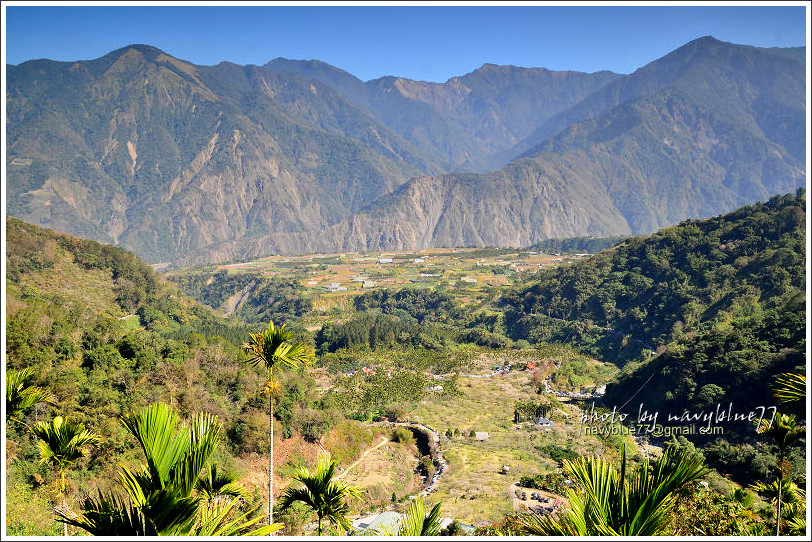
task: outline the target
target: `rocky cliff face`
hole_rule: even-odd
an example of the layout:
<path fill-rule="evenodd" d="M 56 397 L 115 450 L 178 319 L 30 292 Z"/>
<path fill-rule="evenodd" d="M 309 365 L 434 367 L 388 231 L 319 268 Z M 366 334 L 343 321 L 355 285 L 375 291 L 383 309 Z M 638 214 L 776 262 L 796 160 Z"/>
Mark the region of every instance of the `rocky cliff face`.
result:
<path fill-rule="evenodd" d="M 611 203 L 604 189 L 590 182 L 583 182 L 586 173 L 578 166 L 541 164 L 533 159 L 514 163 L 502 170 L 485 174 L 450 174 L 437 177 L 418 177 L 349 218 L 323 230 L 317 235 L 302 234 L 270 235 L 209 247 L 180 262 L 187 265 L 210 261 L 252 258 L 272 253 L 386 250 L 470 246 L 528 246 L 539 239 L 574 237 L 578 235 L 628 234 L 632 233 L 623 216 Z"/>
<path fill-rule="evenodd" d="M 202 246 L 260 233 L 314 231 L 335 223 L 415 175 L 442 171 L 415 148 L 316 81 L 284 80 L 254 68 L 193 66 L 145 45 L 119 50 L 96 61 L 75 63 L 31 62 L 8 69 L 8 213 L 42 225 L 125 246 L 152 262 L 173 260 Z"/>
<path fill-rule="evenodd" d="M 8 67 L 7 212 L 30 222 L 126 247 L 150 262 L 203 263 L 258 257 L 266 254 L 426 248 L 434 246 L 525 246 L 548 238 L 646 233 L 691 217 L 712 216 L 776 194 L 790 192 L 805 183 L 805 51 L 801 49 L 757 49 L 703 37 L 625 77 L 609 73 L 585 74 L 489 65 L 440 85 L 391 77 L 365 82 L 324 63 L 275 60 L 264 66 L 194 66 L 148 46 L 131 46 L 90 62 L 35 61 Z M 524 149 L 523 157 L 490 172 L 452 173 L 460 169 L 480 170 Z"/>
<path fill-rule="evenodd" d="M 409 141 L 430 153 L 450 170 L 483 172 L 504 166 L 515 153 L 513 147 L 551 117 L 575 105 L 587 96 L 622 76 L 608 71 L 591 74 L 567 71 L 552 71 L 542 68 L 524 68 L 486 64 L 466 75 L 449 79 L 446 83 L 434 83 L 395 77 L 385 77 L 363 83 L 349 74 L 321 62 L 277 59 L 265 65 L 281 73 L 306 75 L 327 85 L 347 100 L 370 112 L 375 118 Z"/>

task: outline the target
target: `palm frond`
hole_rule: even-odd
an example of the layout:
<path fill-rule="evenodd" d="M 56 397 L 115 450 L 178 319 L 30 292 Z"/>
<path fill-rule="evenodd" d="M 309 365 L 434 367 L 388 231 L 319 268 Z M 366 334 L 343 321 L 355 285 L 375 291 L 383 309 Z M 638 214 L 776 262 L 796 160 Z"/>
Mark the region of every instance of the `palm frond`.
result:
<path fill-rule="evenodd" d="M 188 428 L 181 424 L 177 415 L 168 405 L 161 403 L 146 406 L 139 411 L 128 414 L 122 417 L 122 424 L 138 441 L 145 455 L 149 472 L 154 486 L 162 489 L 166 487 L 170 480 L 170 472 L 175 466 L 188 452 L 190 448 L 190 437 Z"/>
<path fill-rule="evenodd" d="M 100 489 L 96 498 L 86 497 L 82 505 L 82 515 L 76 515 L 63 506 L 55 509 L 59 521 L 82 529 L 95 536 L 154 536 L 158 534 L 152 525 L 137 508 L 132 506 L 113 493 L 104 494 Z"/>
<path fill-rule="evenodd" d="M 89 446 L 97 444 L 102 440 L 99 436 L 85 429 L 82 424 L 74 424 L 64 420 L 61 416 L 57 416 L 50 422 L 41 421 L 30 427 L 30 432 L 40 439 L 37 444 L 40 452 L 41 462 L 56 464 L 61 469 L 80 458 L 87 455 Z"/>
<path fill-rule="evenodd" d="M 45 389 L 28 385 L 27 382 L 34 374 L 34 369 L 30 367 L 21 370 L 9 369 L 6 374 L 6 412 L 8 417 L 15 419 L 28 409 L 39 403 L 45 403 L 54 404 L 57 398 Z"/>
<path fill-rule="evenodd" d="M 198 519 L 198 515 L 200 500 L 196 497 L 187 497 L 182 495 L 176 490 L 160 490 L 153 492 L 147 496 L 146 504 L 140 508 L 145 517 L 153 524 L 157 533 L 162 536 L 179 536 L 189 533 Z"/>
<path fill-rule="evenodd" d="M 292 506 L 294 502 L 301 502 L 315 511 L 319 505 L 313 493 L 311 493 L 307 487 L 300 487 L 296 488 L 292 487 L 288 487 L 283 492 L 278 502 L 281 510 L 286 510 Z"/>
<path fill-rule="evenodd" d="M 309 346 L 300 342 L 295 343 L 285 343 L 279 346 L 276 356 L 278 362 L 288 367 L 296 367 L 302 365 L 308 365 L 313 356 L 313 353 Z"/>
<path fill-rule="evenodd" d="M 646 460 L 627 476 L 625 448 L 621 454 L 621 469 L 619 474 L 605 458 L 583 457 L 564 462 L 564 470 L 573 479 L 578 490 L 568 489 L 566 496 L 569 502 L 569 511 L 558 520 L 531 514 L 521 517 L 519 521 L 520 529 L 527 534 L 570 536 L 646 536 L 664 534 L 668 513 L 674 505 L 677 490 L 705 475 L 707 471 L 700 456 L 687 454 L 675 448 L 668 448 L 660 459 L 651 464 Z"/>
<path fill-rule="evenodd" d="M 797 503 L 801 503 L 805 501 L 805 492 L 796 484 L 788 479 L 783 480 L 779 485 L 779 480 L 775 479 L 770 482 L 756 482 L 750 485 L 749 488 L 774 503 L 778 501 L 779 493 L 781 497 L 781 501 L 785 506 Z"/>
<path fill-rule="evenodd" d="M 792 373 L 783 373 L 776 377 L 773 396 L 777 399 L 779 403 L 790 406 L 802 408 L 806 403 L 806 377 L 804 374 Z"/>
<path fill-rule="evenodd" d="M 585 522 L 578 522 L 576 518 L 584 518 L 585 514 L 579 513 L 572 514 L 572 518 L 567 515 L 557 520 L 549 515 L 544 515 L 532 512 L 529 512 L 521 515 L 518 519 L 518 526 L 519 534 L 535 536 L 586 536 L 587 531 Z"/>
<path fill-rule="evenodd" d="M 221 497 L 244 497 L 245 491 L 237 482 L 237 478 L 235 474 L 218 472 L 218 464 L 210 463 L 196 483 L 195 488 L 206 500 L 212 500 Z"/>
<path fill-rule="evenodd" d="M 153 492 L 161 489 L 160 485 L 155 484 L 153 478 L 145 468 L 134 473 L 125 466 L 122 465 L 118 480 L 129 496 L 134 506 L 140 508 L 146 505 L 148 495 Z"/>
<path fill-rule="evenodd" d="M 294 333 L 285 329 L 285 324 L 276 327 L 271 320 L 265 332 L 254 334 L 249 334 L 249 341 L 243 344 L 242 348 L 249 356 L 248 363 L 254 366 L 259 366 L 263 365 L 270 370 L 279 365 L 290 367 L 309 364 L 313 354 L 309 346 L 299 342 L 295 343 L 291 342 L 294 338 Z"/>
<path fill-rule="evenodd" d="M 675 448 L 668 448 L 653 465 L 650 472 L 645 463 L 637 469 L 630 486 L 628 508 L 634 515 L 627 520 L 624 534 L 642 536 L 660 534 L 665 522 L 665 518 L 673 506 L 677 496 L 676 491 L 685 485 L 698 479 L 708 473 L 700 456 L 681 452 Z"/>
<path fill-rule="evenodd" d="M 591 456 L 564 462 L 564 468 L 572 478 L 574 482 L 582 488 L 585 498 L 583 502 L 583 522 L 587 524 L 589 534 L 600 534 L 614 536 L 618 535 L 611 526 L 617 523 L 612 505 L 618 492 L 618 474 L 612 465 L 602 458 Z"/>
<path fill-rule="evenodd" d="M 132 470 L 122 465 L 118 480 L 129 496 L 129 503 L 113 494 L 99 493 L 98 497 L 85 499 L 81 516 L 66 509 L 57 512 L 63 522 L 79 527 L 94 535 L 155 535 L 178 536 L 184 535 L 215 536 L 245 535 L 258 536 L 267 535 L 284 527 L 278 523 L 266 526 L 255 527 L 263 516 L 257 512 L 261 505 L 257 504 L 239 510 L 242 492 L 234 482 L 234 476 L 218 473 L 215 464 L 205 469 L 221 434 L 221 427 L 215 415 L 197 414 L 188 427 L 166 404 L 156 404 L 122 417 L 122 424 L 140 443 L 147 462 Z M 196 487 L 203 496 L 214 497 L 205 502 L 192 492 Z M 218 498 L 225 495 L 232 495 L 230 500 Z"/>
<path fill-rule="evenodd" d="M 301 483 L 304 487 L 287 487 L 279 500 L 280 506 L 283 510 L 288 508 L 296 501 L 302 502 L 314 510 L 320 519 L 326 518 L 329 522 L 345 530 L 351 526 L 347 516 L 349 510 L 348 499 L 359 496 L 362 490 L 358 487 L 347 484 L 335 479 L 335 473 L 338 462 L 331 460 L 329 454 L 324 454 L 318 458 L 316 468 L 312 471 L 305 467 L 300 468 L 294 476 L 294 480 Z"/>
<path fill-rule="evenodd" d="M 196 536 L 263 536 L 282 529 L 284 525 L 280 523 L 250 529 L 265 516 L 257 513 L 262 505 L 258 502 L 242 512 L 232 514 L 243 499 L 235 497 L 227 501 L 213 501 L 201 508 L 201 520 L 195 528 L 189 534 Z"/>
<path fill-rule="evenodd" d="M 774 440 L 778 446 L 780 454 L 794 442 L 805 436 L 805 427 L 797 425 L 797 417 L 793 414 L 785 414 L 778 412 L 775 415 L 770 423 L 765 420 L 757 427 L 757 432 L 768 436 Z"/>
<path fill-rule="evenodd" d="M 184 457 L 173 466 L 170 475 L 173 486 L 179 488 L 182 495 L 189 496 L 194 488 L 199 476 L 215 449 L 221 432 L 221 427 L 215 415 L 201 413 L 196 415 L 191 425 L 189 449 Z"/>
<path fill-rule="evenodd" d="M 789 536 L 801 536 L 808 535 L 806 528 L 806 517 L 802 514 L 794 515 L 794 516 L 787 520 L 787 525 L 789 528 Z"/>
<path fill-rule="evenodd" d="M 442 501 L 436 503 L 426 514 L 426 505 L 422 499 L 415 499 L 410 504 L 401 520 L 398 531 L 398 536 L 438 536 L 441 529 L 441 522 L 440 513 Z"/>

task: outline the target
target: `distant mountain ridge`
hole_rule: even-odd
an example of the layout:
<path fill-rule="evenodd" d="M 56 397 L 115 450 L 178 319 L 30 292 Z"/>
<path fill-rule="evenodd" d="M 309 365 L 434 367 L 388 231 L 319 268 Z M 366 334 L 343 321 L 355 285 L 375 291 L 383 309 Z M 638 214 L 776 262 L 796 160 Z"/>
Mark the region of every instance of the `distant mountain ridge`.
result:
<path fill-rule="evenodd" d="M 263 66 L 240 66 L 226 62 L 213 66 L 195 66 L 147 45 L 129 46 L 89 62 L 31 61 L 7 68 L 7 213 L 23 220 L 128 248 L 149 262 L 204 263 L 257 257 L 269 254 L 476 245 L 526 246 L 548 238 L 647 233 L 690 217 L 712 216 L 776 194 L 790 192 L 805 183 L 805 48 L 767 49 L 724 43 L 709 37 L 697 39 L 631 74 L 562 72 L 490 64 L 441 84 L 388 77 L 365 82 L 324 62 L 275 59 Z"/>
<path fill-rule="evenodd" d="M 532 133 L 536 127 L 557 113 L 565 110 L 600 88 L 622 76 L 609 71 L 602 71 L 591 74 L 567 71 L 551 71 L 544 68 L 524 68 L 486 64 L 466 75 L 449 79 L 446 83 L 433 83 L 389 76 L 363 82 L 351 75 L 320 61 L 297 61 L 278 58 L 265 65 L 279 72 L 301 74 L 321 81 L 353 103 L 371 112 L 374 117 L 407 139 L 440 153 L 450 168 L 483 172 L 503 165 L 507 160 L 498 156 L 510 156 L 514 145 Z M 494 159 L 487 159 L 495 153 L 501 153 Z"/>

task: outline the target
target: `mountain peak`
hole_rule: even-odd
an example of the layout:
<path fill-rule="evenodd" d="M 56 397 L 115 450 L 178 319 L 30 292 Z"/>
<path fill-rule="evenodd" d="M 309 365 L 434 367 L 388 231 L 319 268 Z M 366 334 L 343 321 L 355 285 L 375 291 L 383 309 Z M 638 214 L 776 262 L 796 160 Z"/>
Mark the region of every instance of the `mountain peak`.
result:
<path fill-rule="evenodd" d="M 490 63 L 485 63 L 479 68 L 475 70 L 474 69 L 474 73 L 502 73 L 523 69 L 513 65 L 502 65 Z"/>
<path fill-rule="evenodd" d="M 264 67 L 270 69 L 281 72 L 294 72 L 317 78 L 326 77 L 328 80 L 335 79 L 358 81 L 357 77 L 342 69 L 334 66 L 326 62 L 316 59 L 305 60 L 299 59 L 290 59 L 282 57 L 277 57 L 265 64 Z"/>
<path fill-rule="evenodd" d="M 114 51 L 110 54 L 119 55 L 127 52 L 131 50 L 134 50 L 139 52 L 151 59 L 153 59 L 161 54 L 166 54 L 161 50 L 153 46 L 146 44 L 132 44 Z"/>
<path fill-rule="evenodd" d="M 720 44 L 725 43 L 710 35 L 706 35 L 691 41 L 688 43 L 703 44 Z"/>

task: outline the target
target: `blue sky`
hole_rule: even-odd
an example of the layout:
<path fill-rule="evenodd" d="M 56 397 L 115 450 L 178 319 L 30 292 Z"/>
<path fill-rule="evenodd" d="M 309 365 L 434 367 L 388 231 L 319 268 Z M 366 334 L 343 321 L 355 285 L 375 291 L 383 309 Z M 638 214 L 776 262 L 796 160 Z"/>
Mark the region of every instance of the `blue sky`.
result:
<path fill-rule="evenodd" d="M 766 47 L 806 46 L 807 11 L 802 2 L 787 6 L 709 5 L 584 5 L 556 6 L 521 2 L 514 6 L 458 4 L 411 6 L 377 5 L 262 5 L 232 6 L 160 5 L 26 6 L 8 2 L 4 4 L 4 55 L 8 65 L 39 58 L 68 61 L 93 59 L 132 43 L 151 44 L 178 58 L 206 66 L 226 60 L 240 64 L 262 64 L 274 58 L 319 59 L 367 80 L 387 75 L 439 82 L 470 72 L 485 63 L 591 72 L 606 69 L 626 74 L 696 38 L 709 34 L 723 41 Z"/>

